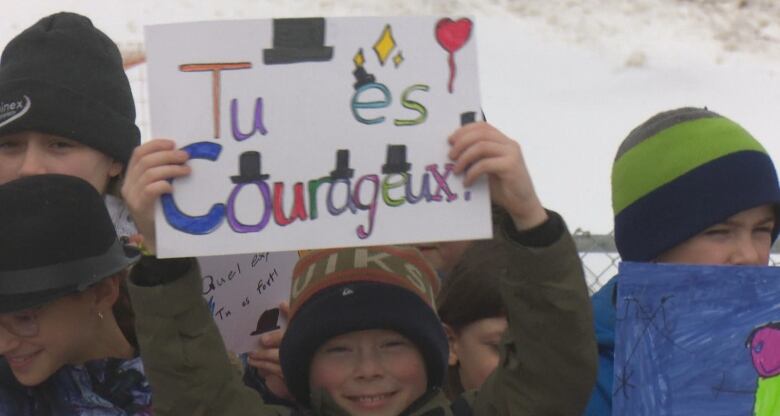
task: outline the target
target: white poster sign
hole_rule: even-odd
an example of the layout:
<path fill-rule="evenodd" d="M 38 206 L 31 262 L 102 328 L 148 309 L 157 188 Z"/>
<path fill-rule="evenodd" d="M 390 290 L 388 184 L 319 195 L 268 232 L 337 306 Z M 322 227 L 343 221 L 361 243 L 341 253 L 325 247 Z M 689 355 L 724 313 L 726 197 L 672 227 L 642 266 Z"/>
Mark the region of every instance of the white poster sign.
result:
<path fill-rule="evenodd" d="M 174 139 L 190 156 L 191 176 L 173 181 L 174 192 L 161 198 L 156 220 L 158 253 L 162 257 L 195 256 L 335 247 L 487 238 L 491 236 L 489 198 L 486 180 L 464 189 L 461 178 L 452 173 L 447 136 L 461 125 L 481 118 L 473 21 L 467 18 L 456 19 L 429 17 L 376 17 L 372 18 L 318 18 L 207 22 L 149 26 L 146 31 L 152 136 Z"/>

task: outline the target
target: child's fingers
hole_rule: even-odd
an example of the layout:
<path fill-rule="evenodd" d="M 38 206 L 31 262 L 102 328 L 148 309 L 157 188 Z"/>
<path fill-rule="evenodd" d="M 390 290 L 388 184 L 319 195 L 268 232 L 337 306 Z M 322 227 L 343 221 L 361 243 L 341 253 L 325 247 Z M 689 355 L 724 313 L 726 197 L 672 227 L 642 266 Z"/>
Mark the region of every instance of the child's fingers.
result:
<path fill-rule="evenodd" d="M 175 142 L 171 140 L 167 139 L 153 139 L 139 146 L 134 149 L 131 155 L 131 161 L 135 159 L 141 159 L 149 154 L 158 152 L 162 151 L 171 150 L 175 149 Z"/>
<path fill-rule="evenodd" d="M 450 137 L 449 142 L 451 146 L 448 156 L 454 160 L 459 158 L 461 154 L 476 143 L 481 142 L 489 142 L 504 143 L 511 140 L 502 133 L 491 126 L 483 123 L 479 128 L 474 128 L 463 131 L 460 129 Z"/>
<path fill-rule="evenodd" d="M 489 129 L 494 129 L 493 126 L 486 122 L 475 122 L 473 123 L 469 123 L 460 127 L 453 132 L 448 138 L 450 142 L 457 140 L 463 136 L 470 135 L 475 132 L 486 131 Z"/>
<path fill-rule="evenodd" d="M 279 348 L 271 348 L 267 349 L 261 347 L 253 351 L 248 354 L 248 357 L 255 360 L 261 360 L 268 361 L 279 362 Z"/>
<path fill-rule="evenodd" d="M 138 179 L 138 184 L 142 187 L 146 187 L 150 184 L 157 182 L 189 175 L 191 172 L 191 167 L 184 165 L 163 165 L 147 169 Z"/>
<path fill-rule="evenodd" d="M 288 319 L 290 314 L 290 307 L 288 302 L 286 301 L 282 301 L 279 306 L 282 316 L 286 319 Z"/>
<path fill-rule="evenodd" d="M 123 192 L 123 196 L 129 208 L 133 211 L 132 214 L 137 215 L 143 214 L 146 208 L 153 206 L 154 200 L 162 194 L 173 192 L 173 186 L 166 180 L 160 180 L 151 183 L 140 185 L 126 189 L 126 192 Z"/>
<path fill-rule="evenodd" d="M 249 359 L 248 358 L 247 363 L 256 369 L 259 375 L 265 378 L 272 375 L 283 378 L 283 375 L 281 367 L 279 364 L 271 363 L 266 361 L 262 361 Z"/>
<path fill-rule="evenodd" d="M 132 180 L 127 180 L 122 190 L 122 195 L 129 207 L 133 210 L 135 215 L 142 215 L 140 211 L 153 205 L 154 200 L 164 194 L 172 192 L 172 186 L 167 179 L 185 176 L 191 174 L 191 168 L 185 165 L 167 165 L 150 169 Z"/>
<path fill-rule="evenodd" d="M 455 164 L 453 168 L 454 173 L 459 174 L 462 172 L 466 171 L 469 166 L 483 159 L 498 157 L 512 157 L 505 144 L 489 141 L 481 141 L 473 144 L 463 151 L 457 159 L 455 159 Z"/>
<path fill-rule="evenodd" d="M 132 167 L 132 169 L 143 172 L 156 167 L 168 165 L 180 165 L 184 163 L 188 160 L 189 156 L 186 151 L 176 150 L 166 150 L 150 153 L 138 159 Z"/>
<path fill-rule="evenodd" d="M 278 329 L 273 331 L 266 333 L 260 336 L 259 342 L 262 348 L 270 349 L 271 348 L 277 348 L 281 345 L 281 341 L 284 334 L 284 330 Z"/>
<path fill-rule="evenodd" d="M 148 185 L 144 188 L 144 192 L 143 201 L 144 205 L 153 206 L 155 200 L 164 194 L 173 192 L 173 188 L 170 182 L 163 180 L 152 183 Z"/>
<path fill-rule="evenodd" d="M 489 158 L 485 159 L 482 159 L 470 166 L 466 172 L 464 178 L 464 186 L 469 187 L 481 177 L 479 176 L 492 174 L 494 175 L 501 171 L 506 165 L 500 158 Z"/>

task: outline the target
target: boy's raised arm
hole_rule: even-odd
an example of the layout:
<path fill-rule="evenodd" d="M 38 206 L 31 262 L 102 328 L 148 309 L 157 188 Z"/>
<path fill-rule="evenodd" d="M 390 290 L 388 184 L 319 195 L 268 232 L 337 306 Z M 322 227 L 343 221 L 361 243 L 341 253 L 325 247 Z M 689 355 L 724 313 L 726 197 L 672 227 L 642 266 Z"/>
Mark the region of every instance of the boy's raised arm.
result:
<path fill-rule="evenodd" d="M 592 314 L 582 267 L 576 248 L 563 220 L 558 214 L 544 209 L 535 192 L 518 144 L 487 123 L 474 123 L 457 130 L 450 138 L 452 149 L 449 156 L 456 162 L 455 173 L 464 172 L 467 186 L 483 173 L 489 176 L 492 201 L 504 210 L 497 222 L 496 236 L 493 241 L 476 242 L 477 250 L 501 250 L 506 260 L 506 273 L 500 277 L 500 287 L 510 325 L 502 341 L 499 365 L 477 394 L 473 406 L 476 415 L 578 415 L 582 413 L 595 382 L 597 354 L 592 324 Z"/>
<path fill-rule="evenodd" d="M 201 295 L 202 283 L 197 262 L 193 259 L 174 259 L 160 260 L 153 257 L 146 257 L 133 269 L 128 286 L 136 316 L 136 326 L 140 348 L 146 372 L 153 390 L 155 415 L 234 415 L 269 416 L 288 415 L 291 410 L 281 407 L 264 405 L 258 393 L 244 385 L 238 368 L 231 364 L 222 339 L 206 303 Z"/>

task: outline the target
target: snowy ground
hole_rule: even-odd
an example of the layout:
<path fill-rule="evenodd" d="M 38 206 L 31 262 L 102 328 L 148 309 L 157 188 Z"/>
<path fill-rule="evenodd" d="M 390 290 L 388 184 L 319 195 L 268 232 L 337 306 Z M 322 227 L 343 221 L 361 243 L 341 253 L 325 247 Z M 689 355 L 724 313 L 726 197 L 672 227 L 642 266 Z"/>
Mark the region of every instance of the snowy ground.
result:
<path fill-rule="evenodd" d="M 562 213 L 572 227 L 606 234 L 611 228 L 609 173 L 615 149 L 631 128 L 658 111 L 685 105 L 707 106 L 740 122 L 764 143 L 776 160 L 780 160 L 780 127 L 777 115 L 780 104 L 780 3 L 768 0 L 591 0 L 577 1 L 555 0 L 275 0 L 93 0 L 29 0 L 22 2 L 2 0 L 4 25 L 0 25 L 0 46 L 43 15 L 64 9 L 86 14 L 127 51 L 143 46 L 143 25 L 176 21 L 322 15 L 436 14 L 477 16 L 477 22 L 484 109 L 490 121 L 521 142 L 544 203 Z M 142 74 L 131 74 L 131 78 L 142 81 Z"/>

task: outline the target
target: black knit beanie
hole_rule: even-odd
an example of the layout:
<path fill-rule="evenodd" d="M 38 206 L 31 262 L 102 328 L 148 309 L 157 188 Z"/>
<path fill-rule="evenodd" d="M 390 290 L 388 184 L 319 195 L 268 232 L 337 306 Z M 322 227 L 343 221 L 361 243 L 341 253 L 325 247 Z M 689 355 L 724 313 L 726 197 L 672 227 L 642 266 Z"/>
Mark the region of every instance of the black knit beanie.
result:
<path fill-rule="evenodd" d="M 135 107 L 128 79 L 124 71 L 119 50 L 112 40 L 93 26 L 89 19 L 77 14 L 62 12 L 44 18 L 11 40 L 0 57 L 0 136 L 28 130 L 66 137 L 98 150 L 125 164 L 128 162 L 132 149 L 140 144 L 140 133 L 135 124 Z"/>

